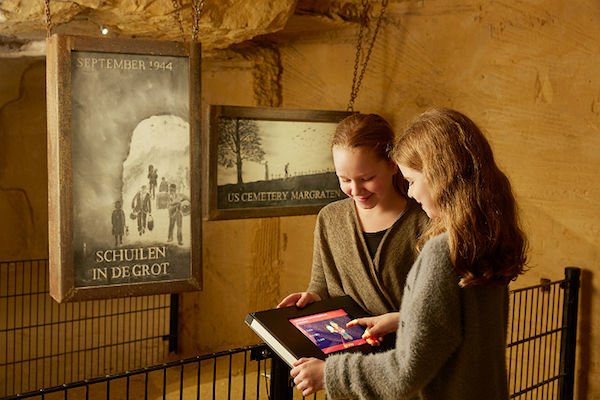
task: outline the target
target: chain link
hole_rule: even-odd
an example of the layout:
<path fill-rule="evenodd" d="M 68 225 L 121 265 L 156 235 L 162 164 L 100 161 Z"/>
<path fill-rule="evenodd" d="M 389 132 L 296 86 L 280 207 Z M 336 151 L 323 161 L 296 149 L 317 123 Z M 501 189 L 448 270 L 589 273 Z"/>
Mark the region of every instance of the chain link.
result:
<path fill-rule="evenodd" d="M 176 21 L 178 24 L 181 35 L 183 41 L 185 41 L 185 34 L 182 21 L 180 12 L 181 6 L 178 0 L 172 0 L 172 4 L 174 9 L 175 9 L 175 13 L 174 17 Z"/>
<path fill-rule="evenodd" d="M 192 11 L 193 22 L 192 29 L 192 42 L 196 42 L 199 30 L 199 20 L 203 13 L 204 7 L 204 0 L 192 0 L 192 5 L 191 3 Z M 185 43 L 185 35 L 180 11 L 182 7 L 181 6 L 178 0 L 171 0 L 176 13 L 175 18 L 178 23 L 182 37 L 182 39 Z"/>
<path fill-rule="evenodd" d="M 353 106 L 359 91 L 374 44 L 383 18 L 382 18 L 388 3 L 388 0 L 382 0 L 382 8 L 377 19 L 376 26 L 364 59 L 361 69 L 360 74 L 358 72 L 362 51 L 362 45 L 365 28 L 367 28 L 369 24 L 369 13 L 368 0 L 362 0 L 363 11 L 361 17 L 354 64 L 353 78 L 350 99 L 347 107 L 347 111 L 353 112 Z"/>
<path fill-rule="evenodd" d="M 46 32 L 46 36 L 48 39 L 51 35 L 51 23 L 50 4 L 50 0 L 45 0 L 45 14 Z"/>
<path fill-rule="evenodd" d="M 193 0 L 192 2 L 193 12 L 193 18 L 192 37 L 192 41 L 196 43 L 199 29 L 199 21 L 204 9 L 204 0 L 200 0 L 199 3 L 197 0 Z"/>

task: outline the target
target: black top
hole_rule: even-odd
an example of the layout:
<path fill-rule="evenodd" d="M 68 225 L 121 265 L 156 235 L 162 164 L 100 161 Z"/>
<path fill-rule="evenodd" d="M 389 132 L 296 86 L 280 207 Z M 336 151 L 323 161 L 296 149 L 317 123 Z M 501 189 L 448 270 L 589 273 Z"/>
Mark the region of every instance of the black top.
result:
<path fill-rule="evenodd" d="M 387 230 L 388 229 L 377 232 L 362 232 L 370 255 L 372 259 L 374 259 L 377 249 Z"/>

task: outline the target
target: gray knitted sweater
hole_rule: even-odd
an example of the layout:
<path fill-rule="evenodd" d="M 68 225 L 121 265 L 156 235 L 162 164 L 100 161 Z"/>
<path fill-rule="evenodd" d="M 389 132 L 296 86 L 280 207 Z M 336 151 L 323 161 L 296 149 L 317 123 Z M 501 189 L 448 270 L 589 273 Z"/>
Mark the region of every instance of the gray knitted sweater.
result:
<path fill-rule="evenodd" d="M 428 222 L 428 218 L 415 201 L 409 200 L 405 210 L 385 234 L 381 241 L 373 259 L 370 256 L 360 225 L 353 200 L 349 198 L 328 204 L 318 214 L 314 235 L 314 247 L 311 280 L 307 290 L 318 293 L 322 299 L 336 296 L 349 295 L 366 310 L 375 315 L 398 310 L 401 302 L 404 283 L 409 270 L 417 256 L 416 241 Z"/>
<path fill-rule="evenodd" d="M 359 354 L 342 354 L 329 357 L 325 365 L 325 387 L 328 398 L 375 399 L 484 400 L 508 399 L 505 348 L 507 317 L 507 287 L 477 287 L 460 288 L 458 284 L 459 278 L 451 265 L 446 233 L 427 241 L 407 278 L 401 309 L 395 349 L 386 352 L 367 355 Z"/>

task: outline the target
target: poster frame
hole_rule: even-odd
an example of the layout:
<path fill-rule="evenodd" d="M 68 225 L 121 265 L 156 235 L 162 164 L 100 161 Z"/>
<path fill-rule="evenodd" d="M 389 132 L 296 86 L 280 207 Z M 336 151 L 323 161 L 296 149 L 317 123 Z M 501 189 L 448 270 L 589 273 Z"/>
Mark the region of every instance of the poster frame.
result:
<path fill-rule="evenodd" d="M 285 206 L 269 206 L 265 207 L 257 206 L 234 208 L 219 207 L 218 170 L 219 123 L 220 118 L 245 119 L 259 121 L 277 121 L 311 123 L 337 123 L 353 113 L 347 111 L 331 110 L 318 110 L 265 107 L 236 106 L 224 105 L 211 105 L 206 108 L 204 121 L 208 124 L 205 128 L 208 132 L 207 139 L 204 144 L 206 157 L 204 168 L 205 174 L 204 179 L 208 184 L 208 188 L 205 192 L 204 202 L 206 206 L 204 216 L 208 220 L 235 219 L 315 214 L 324 206 L 333 200 L 326 199 L 317 204 Z M 292 146 L 281 147 L 281 152 L 294 151 Z M 317 150 L 330 152 L 329 147 Z M 280 133 L 286 136 L 286 131 Z M 333 160 L 330 166 L 333 170 Z"/>
<path fill-rule="evenodd" d="M 201 48 L 199 43 L 115 38 L 101 38 L 55 34 L 47 39 L 46 77 L 48 174 L 48 235 L 50 279 L 49 283 L 50 295 L 58 302 L 76 301 L 170 293 L 202 289 L 201 158 L 201 110 L 200 106 L 201 62 Z M 81 223 L 74 214 L 73 201 L 73 139 L 79 133 L 72 130 L 72 54 L 76 51 L 137 55 L 147 55 L 158 61 L 163 57 L 188 57 L 189 87 L 189 119 L 190 223 L 191 227 L 189 273 L 187 279 L 181 279 L 112 284 L 97 286 L 76 287 L 75 270 L 81 266 L 74 265 L 74 224 Z"/>

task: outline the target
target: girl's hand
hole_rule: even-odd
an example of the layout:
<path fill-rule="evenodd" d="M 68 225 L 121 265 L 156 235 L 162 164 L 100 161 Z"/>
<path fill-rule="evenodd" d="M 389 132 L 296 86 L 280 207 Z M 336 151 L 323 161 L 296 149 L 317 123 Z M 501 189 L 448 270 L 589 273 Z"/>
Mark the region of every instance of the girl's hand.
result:
<path fill-rule="evenodd" d="M 316 293 L 312 292 L 301 292 L 297 293 L 294 293 L 288 296 L 281 301 L 277 306 L 278 308 L 296 305 L 298 308 L 302 308 L 311 303 L 321 300 L 320 296 Z"/>
<path fill-rule="evenodd" d="M 294 366 L 291 370 L 290 375 L 294 378 L 294 382 L 296 386 L 302 393 L 304 397 L 308 396 L 324 388 L 324 368 L 325 362 L 315 358 L 301 358 L 293 364 Z"/>
<path fill-rule="evenodd" d="M 381 342 L 384 335 L 397 331 L 400 316 L 399 312 L 393 312 L 373 317 L 359 318 L 348 322 L 346 326 L 349 327 L 357 325 L 367 326 L 362 337 L 367 341 L 367 343 L 373 346 L 378 346 Z"/>

